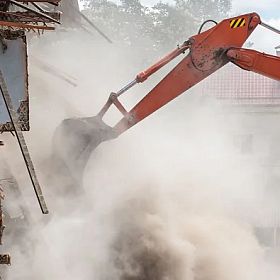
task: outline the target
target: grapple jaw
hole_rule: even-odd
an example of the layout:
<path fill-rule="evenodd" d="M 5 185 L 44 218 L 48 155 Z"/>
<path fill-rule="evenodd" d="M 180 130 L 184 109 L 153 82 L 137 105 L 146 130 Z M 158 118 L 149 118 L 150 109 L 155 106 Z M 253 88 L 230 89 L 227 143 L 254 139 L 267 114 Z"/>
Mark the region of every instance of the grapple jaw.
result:
<path fill-rule="evenodd" d="M 104 123 L 98 115 L 94 117 L 78 118 L 65 119 L 57 128 L 55 132 L 53 141 L 54 149 L 54 156 L 61 164 L 65 164 L 67 168 L 76 179 L 80 179 L 87 162 L 91 154 L 100 143 L 117 137 L 117 134 L 113 128 Z"/>

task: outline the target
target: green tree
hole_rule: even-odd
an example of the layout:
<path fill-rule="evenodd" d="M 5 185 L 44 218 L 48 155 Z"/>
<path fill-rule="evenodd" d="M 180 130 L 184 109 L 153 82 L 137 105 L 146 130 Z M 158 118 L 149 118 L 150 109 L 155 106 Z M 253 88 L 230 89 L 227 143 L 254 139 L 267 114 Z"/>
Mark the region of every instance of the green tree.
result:
<path fill-rule="evenodd" d="M 152 7 L 142 5 L 140 0 L 121 0 L 119 4 L 108 0 L 84 0 L 85 8 L 85 13 L 107 34 L 111 37 L 113 41 L 119 41 L 133 47 L 139 47 L 144 51 L 156 51 L 174 47 L 176 44 L 181 43 L 189 37 L 197 32 L 199 26 L 204 20 L 209 19 L 219 20 L 219 19 L 227 16 L 231 7 L 231 0 L 175 0 L 175 4 L 171 5 L 160 2 Z"/>
<path fill-rule="evenodd" d="M 197 26 L 197 22 L 191 14 L 187 11 L 182 9 L 178 9 L 178 7 L 162 3 L 158 3 L 153 7 L 151 8 L 150 15 L 153 19 L 153 31 L 152 35 L 154 39 L 154 43 L 157 49 L 161 47 L 168 48 L 174 48 L 175 44 L 181 43 L 185 40 L 190 36 L 196 32 Z"/>
<path fill-rule="evenodd" d="M 178 9 L 185 10 L 189 12 L 197 19 L 201 21 L 207 20 L 208 19 L 219 20 L 223 18 L 228 16 L 232 5 L 231 0 L 175 0 L 175 4 Z"/>
<path fill-rule="evenodd" d="M 140 39 L 144 40 L 150 38 L 150 33 L 153 27 L 152 19 L 148 15 L 148 8 L 141 5 L 140 0 L 122 0 L 119 5 L 111 1 L 105 0 L 99 0 L 95 1 L 87 0 L 85 2 L 86 6 L 86 10 L 84 12 L 101 28 L 112 37 L 113 41 L 120 41 L 131 45 L 139 43 Z"/>

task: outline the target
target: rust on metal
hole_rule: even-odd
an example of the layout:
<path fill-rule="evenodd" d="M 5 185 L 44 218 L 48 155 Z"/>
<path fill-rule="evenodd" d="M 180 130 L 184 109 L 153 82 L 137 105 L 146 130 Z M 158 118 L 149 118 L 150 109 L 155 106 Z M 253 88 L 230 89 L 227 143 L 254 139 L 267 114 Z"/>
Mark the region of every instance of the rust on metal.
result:
<path fill-rule="evenodd" d="M 60 24 L 60 19 L 61 13 L 56 11 L 44 10 L 39 4 L 58 5 L 61 0 L 49 1 L 25 1 L 11 0 L 9 1 L 0 1 L 0 26 L 10 29 L 22 29 L 27 31 L 34 30 L 55 30 L 53 24 Z"/>
<path fill-rule="evenodd" d="M 0 0 L 0 64 L 2 65 L 0 73 L 0 89 L 3 99 L 0 103 L 0 105 L 5 105 L 7 112 L 1 109 L 0 116 L 0 133 L 7 131 L 14 131 L 33 186 L 40 205 L 41 209 L 44 214 L 48 214 L 48 210 L 36 174 L 22 131 L 29 130 L 29 110 L 28 87 L 27 55 L 26 38 L 25 31 L 34 31 L 41 33 L 46 30 L 55 30 L 54 24 L 60 24 L 60 19 L 61 13 L 56 11 L 53 6 L 57 6 L 61 0 L 49 0 L 45 1 L 39 0 L 12 0 L 6 1 Z M 2 244 L 3 234 L 5 228 L 3 220 L 2 201 L 4 197 L 3 191 L 0 184 L 0 245 Z M 11 258 L 9 254 L 3 254 L 0 251 L 0 264 L 11 265 Z M 0 145 L 3 145 L 2 141 L 0 141 Z M 13 94 L 10 96 L 9 91 Z"/>
<path fill-rule="evenodd" d="M 15 0 L 15 2 L 28 3 L 33 3 L 31 2 L 40 3 L 48 3 L 57 5 L 62 1 L 60 0 L 46 0 L 48 1 L 44 0 Z"/>
<path fill-rule="evenodd" d="M 41 22 L 42 20 L 42 18 L 40 16 L 28 11 L 24 12 L 18 12 L 20 11 L 14 12 L 8 12 L 0 11 L 0 17 L 3 16 L 9 20 L 11 23 L 11 21 L 28 22 Z M 44 22 L 47 23 L 51 23 L 53 18 L 54 19 L 57 21 L 59 21 L 61 17 L 61 15 L 60 13 L 52 12 L 45 12 L 45 15 L 48 15 L 48 17 L 44 19 Z"/>
<path fill-rule="evenodd" d="M 40 26 L 32 24 L 29 24 L 18 22 L 0 21 L 0 26 L 11 27 L 15 27 L 24 29 L 29 30 L 36 30 L 34 29 L 41 30 L 55 30 L 55 28 L 51 26 L 43 25 L 45 26 Z"/>
<path fill-rule="evenodd" d="M 21 101 L 20 104 L 19 108 L 17 109 L 18 119 L 18 123 L 20 130 L 24 131 L 28 131 L 30 130 L 29 117 L 29 101 L 27 100 L 23 100 L 25 101 Z M 7 122 L 3 124 L 0 124 L 0 132 L 14 131 L 14 128 L 11 122 Z"/>

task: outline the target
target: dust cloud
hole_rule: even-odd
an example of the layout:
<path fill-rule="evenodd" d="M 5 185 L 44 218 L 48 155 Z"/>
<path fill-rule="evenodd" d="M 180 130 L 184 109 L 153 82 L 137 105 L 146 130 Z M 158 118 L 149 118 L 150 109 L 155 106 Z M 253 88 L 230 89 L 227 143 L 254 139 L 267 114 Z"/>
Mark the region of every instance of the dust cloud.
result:
<path fill-rule="evenodd" d="M 64 118 L 94 116 L 105 102 L 110 92 L 119 88 L 134 77 L 136 73 L 147 65 L 139 50 L 124 49 L 117 44 L 109 45 L 76 32 L 68 33 L 59 32 L 31 41 L 29 51 L 35 57 L 67 72 L 78 86 L 76 87 L 38 68 L 30 57 L 31 130 L 26 136 L 51 214 L 47 216 L 41 216 L 13 138 L 7 135 L 3 140 L 9 143 L 2 152 L 9 163 L 23 193 L 23 197 L 30 213 L 27 228 L 19 234 L 24 236 L 19 243 L 18 237 L 5 235 L 5 249 L 12 254 L 13 264 L 7 270 L 7 280 L 23 279 L 136 280 L 227 280 L 276 279 L 278 268 L 267 261 L 265 248 L 260 245 L 254 233 L 253 222 L 260 208 L 269 207 L 269 202 L 263 203 L 263 179 L 255 162 L 241 163 L 227 133 L 243 124 L 237 116 L 233 121 L 224 108 L 212 100 L 203 101 L 197 88 L 182 96 L 117 139 L 101 144 L 92 154 L 80 182 L 73 184 L 69 178 L 60 176 L 62 171 L 58 168 L 54 169 L 52 160 L 53 136 L 56 128 Z M 124 98 L 126 106 L 132 106 L 162 75 L 162 71 L 144 85 L 139 86 Z M 7 197 L 5 204 L 22 203 L 22 199 L 10 202 Z M 115 120 L 115 113 L 110 117 Z"/>

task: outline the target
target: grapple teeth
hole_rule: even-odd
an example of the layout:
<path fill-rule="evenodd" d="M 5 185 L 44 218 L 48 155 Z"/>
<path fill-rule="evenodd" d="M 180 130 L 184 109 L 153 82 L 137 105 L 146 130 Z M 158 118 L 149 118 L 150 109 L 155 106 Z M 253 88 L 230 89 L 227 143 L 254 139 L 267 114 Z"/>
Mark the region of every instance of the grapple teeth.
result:
<path fill-rule="evenodd" d="M 81 176 L 88 160 L 92 152 L 96 149 L 99 144 L 103 142 L 117 137 L 117 135 L 113 129 L 102 121 L 100 117 L 96 116 L 95 117 L 79 118 L 75 118 L 67 119 L 63 120 L 56 130 L 53 141 L 54 149 L 54 153 L 55 157 L 64 163 L 67 167 L 71 173 L 74 172 L 79 176 Z"/>

